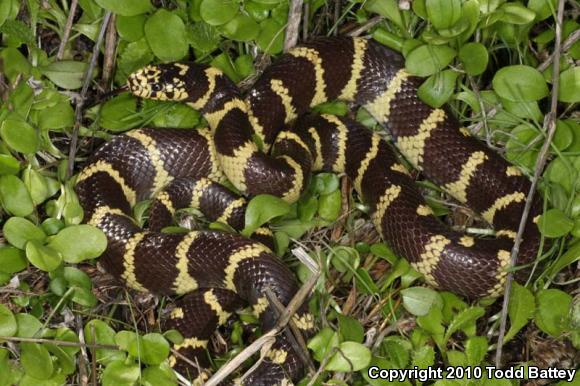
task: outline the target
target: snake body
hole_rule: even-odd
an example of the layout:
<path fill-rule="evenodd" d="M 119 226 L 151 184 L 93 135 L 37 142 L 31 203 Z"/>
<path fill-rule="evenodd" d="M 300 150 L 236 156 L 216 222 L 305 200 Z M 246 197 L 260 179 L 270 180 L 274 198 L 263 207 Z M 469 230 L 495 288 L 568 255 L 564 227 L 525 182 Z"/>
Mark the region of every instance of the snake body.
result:
<path fill-rule="evenodd" d="M 416 91 L 422 80 L 405 72 L 403 57 L 373 41 L 343 37 L 316 39 L 285 54 L 267 68 L 245 97 L 220 70 L 195 63 L 172 63 L 146 67 L 129 76 L 128 87 L 136 96 L 153 99 L 181 101 L 201 111 L 210 128 L 197 131 L 170 129 L 139 129 L 120 135 L 102 146 L 90 159 L 79 175 L 76 189 L 88 222 L 102 228 L 110 242 L 101 262 L 108 271 L 132 287 L 161 294 L 186 295 L 169 320 L 187 339 L 176 348 L 201 364 L 190 373 L 200 383 L 207 378 L 205 348 L 212 331 L 241 305 L 249 302 L 265 330 L 275 325 L 275 314 L 263 291 L 270 286 L 285 305 L 298 289 L 292 273 L 271 254 L 269 230 L 259 229 L 252 240 L 237 235 L 210 231 L 197 231 L 181 234 L 160 234 L 159 230 L 170 223 L 177 208 L 197 207 L 211 220 L 226 223 L 238 230 L 242 228 L 246 200 L 219 184 L 227 178 L 244 195 L 271 194 L 296 202 L 314 170 L 347 174 L 363 201 L 369 206 L 372 220 L 384 240 L 436 287 L 470 297 L 497 296 L 501 293 L 510 263 L 510 253 L 530 183 L 522 173 L 463 129 L 447 108 L 431 108 L 419 100 Z M 467 204 L 498 230 L 494 239 L 479 239 L 450 230 L 432 213 L 408 172 L 385 140 L 349 118 L 306 114 L 311 107 L 337 98 L 365 107 L 390 133 L 394 143 L 409 163 L 459 201 Z M 261 365 L 243 383 L 270 385 L 301 378 L 304 366 L 284 335 L 279 337 Z M 532 262 L 538 250 L 540 237 L 532 220 L 526 226 L 517 264 Z M 149 230 L 141 229 L 130 217 L 133 204 L 153 196 Z M 294 317 L 294 323 L 308 335 L 314 329 L 314 317 L 303 307 Z M 538 201 L 532 205 L 531 220 L 541 212 Z M 183 362 L 172 356 L 171 364 L 181 368 Z"/>

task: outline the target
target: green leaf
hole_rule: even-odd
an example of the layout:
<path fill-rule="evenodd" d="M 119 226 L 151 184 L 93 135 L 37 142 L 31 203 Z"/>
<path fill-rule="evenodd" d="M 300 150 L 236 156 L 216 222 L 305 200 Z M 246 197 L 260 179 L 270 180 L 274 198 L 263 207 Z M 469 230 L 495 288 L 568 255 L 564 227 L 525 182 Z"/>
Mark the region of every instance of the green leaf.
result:
<path fill-rule="evenodd" d="M 446 103 L 453 94 L 455 87 L 456 80 L 459 74 L 452 70 L 445 70 L 432 75 L 418 88 L 417 94 L 424 102 L 435 108 L 439 107 Z"/>
<path fill-rule="evenodd" d="M 258 24 L 251 17 L 247 15 L 242 13 L 238 13 L 234 18 L 221 27 L 223 32 L 225 36 L 231 39 L 238 41 L 249 41 L 255 39 L 257 36 L 259 31 Z"/>
<path fill-rule="evenodd" d="M 505 3 L 499 8 L 498 16 L 499 14 L 499 20 L 510 24 L 521 25 L 530 23 L 536 18 L 535 12 L 527 8 L 520 3 L 516 2 L 511 2 Z"/>
<path fill-rule="evenodd" d="M 536 16 L 536 21 L 541 21 L 556 13 L 556 11 L 558 0 L 529 0 L 527 5 L 529 9 L 535 12 Z"/>
<path fill-rule="evenodd" d="M 285 26 L 280 24 L 272 19 L 267 19 L 260 23 L 260 31 L 256 39 L 256 42 L 262 51 L 271 54 L 276 54 L 281 52 L 283 48 L 284 39 L 285 33 Z"/>
<path fill-rule="evenodd" d="M 270 195 L 262 194 L 252 198 L 248 204 L 245 215 L 245 228 L 241 233 L 247 237 L 251 235 L 255 230 L 272 219 L 289 213 L 290 209 L 290 205 L 280 198 Z"/>
<path fill-rule="evenodd" d="M 461 17 L 462 12 L 461 9 L 461 0 L 426 0 L 425 6 L 429 20 L 436 29 L 448 29 L 458 22 Z"/>
<path fill-rule="evenodd" d="M 140 368 L 135 362 L 127 363 L 119 360 L 109 363 L 103 372 L 102 377 L 102 382 L 103 386 L 134 386 L 140 375 Z"/>
<path fill-rule="evenodd" d="M 446 67 L 453 59 L 456 55 L 456 51 L 448 46 L 422 45 L 412 50 L 406 58 L 405 68 L 412 74 L 425 77 L 435 73 Z"/>
<path fill-rule="evenodd" d="M 534 297 L 530 290 L 514 281 L 511 292 L 508 312 L 510 323 L 510 327 L 504 338 L 504 342 L 507 342 L 513 338 L 528 322 L 534 315 L 536 306 Z"/>
<path fill-rule="evenodd" d="M 539 291 L 536 295 L 537 304 L 536 315 L 534 320 L 539 329 L 548 334 L 554 337 L 558 337 L 565 331 L 567 323 L 567 319 L 572 302 L 572 297 L 568 294 L 562 291 L 555 289 L 546 289 Z"/>
<path fill-rule="evenodd" d="M 482 307 L 471 307 L 462 311 L 456 315 L 449 325 L 447 330 L 445 336 L 444 340 L 446 341 L 457 331 L 465 329 L 470 324 L 475 322 L 479 318 L 485 314 L 485 309 Z"/>
<path fill-rule="evenodd" d="M 43 380 L 51 377 L 54 369 L 52 360 L 48 351 L 45 347 L 40 344 L 34 343 L 20 343 L 21 355 L 20 359 L 22 367 L 27 374 L 37 379 Z"/>
<path fill-rule="evenodd" d="M 11 217 L 4 225 L 3 230 L 4 236 L 9 243 L 20 249 L 24 249 L 26 244 L 29 240 L 44 241 L 47 235 L 38 227 L 28 220 L 20 217 Z"/>
<path fill-rule="evenodd" d="M 0 336 L 13 336 L 16 334 L 18 326 L 17 325 L 16 319 L 14 315 L 9 308 L 2 304 L 0 304 Z"/>
<path fill-rule="evenodd" d="M 210 25 L 206 23 L 195 23 L 191 28 L 189 36 L 190 38 L 190 43 L 195 49 L 200 51 L 204 53 L 206 52 L 210 52 L 216 49 L 221 39 L 221 37 L 216 27 Z"/>
<path fill-rule="evenodd" d="M 156 367 L 148 367 L 142 371 L 141 378 L 141 385 L 146 386 L 172 386 L 177 385 L 177 380 L 173 370 L 166 364 L 163 364 Z"/>
<path fill-rule="evenodd" d="M 572 103 L 576 103 L 580 102 L 580 66 L 571 66 L 570 68 L 560 73 L 559 88 L 558 100 L 562 102 Z"/>
<path fill-rule="evenodd" d="M 239 4 L 232 0 L 202 0 L 200 7 L 200 14 L 202 18 L 207 24 L 215 26 L 222 25 L 233 19 L 239 11 Z"/>
<path fill-rule="evenodd" d="M 410 351 L 412 347 L 411 343 L 409 341 L 398 336 L 390 336 L 385 338 L 381 346 L 383 351 L 388 354 L 389 358 L 396 368 L 402 369 L 407 368 L 410 358 Z"/>
<path fill-rule="evenodd" d="M 100 320 L 94 319 L 85 324 L 84 331 L 84 336 L 88 344 L 116 345 L 115 338 L 115 331 L 106 323 Z M 119 350 L 105 349 L 98 348 L 100 349 L 96 349 L 96 358 L 99 363 L 108 364 L 117 360 L 123 360 L 125 357 L 125 353 Z"/>
<path fill-rule="evenodd" d="M 6 154 L 0 154 L 0 175 L 13 175 L 18 173 L 20 169 L 20 163 L 17 159 L 10 155 Z"/>
<path fill-rule="evenodd" d="M 109 11 L 122 16 L 133 16 L 145 13 L 151 10 L 152 6 L 149 0 L 125 0 L 121 1 L 115 0 L 95 0 L 97 4 Z"/>
<path fill-rule="evenodd" d="M 548 93 L 548 89 L 545 80 L 539 71 L 529 66 L 523 65 L 514 65 L 501 68 L 495 75 L 492 82 L 494 91 L 501 97 L 514 102 L 536 101 L 545 97 Z"/>
<path fill-rule="evenodd" d="M 144 15 L 140 15 L 132 16 L 117 16 L 116 23 L 117 31 L 121 37 L 125 40 L 129 42 L 134 42 L 140 40 L 144 35 L 144 25 L 147 19 Z"/>
<path fill-rule="evenodd" d="M 0 1 L 0 26 L 2 26 L 8 17 L 10 13 L 12 6 L 12 0 L 2 0 L 4 1 Z"/>
<path fill-rule="evenodd" d="M 465 353 L 467 360 L 469 366 L 476 366 L 482 363 L 486 356 L 489 345 L 486 337 L 480 336 L 475 336 L 468 339 L 465 344 Z"/>
<path fill-rule="evenodd" d="M 312 183 L 314 184 L 315 190 L 318 194 L 323 195 L 329 194 L 339 189 L 339 178 L 333 173 L 318 173 L 314 178 Z"/>
<path fill-rule="evenodd" d="M 66 89 L 76 89 L 81 88 L 88 64 L 84 62 L 74 61 L 61 61 L 57 62 L 53 62 L 47 66 L 41 68 L 41 72 L 57 86 Z"/>
<path fill-rule="evenodd" d="M 154 54 L 163 61 L 175 61 L 180 59 L 187 55 L 188 47 L 185 25 L 182 19 L 175 14 L 164 9 L 159 9 L 156 13 L 149 17 L 144 27 L 145 36 Z M 166 32 L 171 30 L 171 35 Z"/>
<path fill-rule="evenodd" d="M 416 349 L 413 353 L 412 365 L 422 369 L 428 368 L 428 367 L 433 365 L 435 361 L 435 352 L 433 347 L 426 345 L 420 347 Z"/>
<path fill-rule="evenodd" d="M 137 113 L 137 107 L 136 98 L 130 94 L 127 93 L 113 98 L 105 103 L 102 108 L 99 123 L 102 127 L 116 132 L 119 131 L 125 131 L 140 124 L 141 120 Z"/>
<path fill-rule="evenodd" d="M 31 154 L 36 152 L 38 147 L 38 136 L 37 132 L 33 127 L 23 120 L 19 118 L 15 118 L 13 114 L 11 117 L 3 121 L 0 130 L 0 135 L 7 145 L 16 151 L 26 154 Z"/>
<path fill-rule="evenodd" d="M 30 314 L 20 313 L 16 315 L 16 319 L 18 327 L 17 331 L 16 336 L 26 338 L 30 338 L 34 337 L 37 332 L 40 331 L 43 325 L 36 317 Z"/>
<path fill-rule="evenodd" d="M 337 332 L 333 330 L 329 327 L 325 327 L 313 337 L 309 341 L 307 345 L 308 348 L 313 351 L 313 355 L 314 359 L 320 362 L 324 359 L 327 354 L 334 348 L 338 346 L 339 342 L 339 337 Z"/>
<path fill-rule="evenodd" d="M 130 341 L 128 347 L 128 352 L 135 357 L 139 357 L 143 363 L 151 365 L 158 365 L 168 357 L 170 349 L 167 341 L 161 334 L 155 333 L 151 333 Z"/>
<path fill-rule="evenodd" d="M 318 212 L 321 218 L 328 221 L 335 221 L 339 216 L 341 212 L 342 202 L 342 195 L 340 190 L 336 190 L 332 193 L 320 196 L 318 206 Z"/>
<path fill-rule="evenodd" d="M 568 218 L 564 212 L 559 209 L 554 208 L 545 212 L 540 218 L 538 223 L 538 227 L 541 233 L 547 237 L 555 238 L 564 236 L 571 231 L 574 226 L 574 221 Z"/>
<path fill-rule="evenodd" d="M 25 185 L 18 177 L 12 175 L 0 176 L 0 195 L 4 209 L 8 212 L 17 216 L 26 216 L 32 213 L 35 206 Z"/>
<path fill-rule="evenodd" d="M 470 75 L 474 76 L 479 75 L 484 72 L 487 67 L 488 62 L 489 58 L 487 50 L 485 46 L 480 43 L 472 42 L 462 46 L 459 52 L 459 58 L 463 64 L 466 72 Z"/>
<path fill-rule="evenodd" d="M 11 274 L 24 270 L 27 266 L 27 261 L 24 252 L 20 249 L 13 247 L 9 246 L 0 247 L 0 272 Z"/>
<path fill-rule="evenodd" d="M 435 290 L 424 287 L 411 287 L 401 291 L 402 301 L 403 299 L 403 305 L 407 311 L 416 316 L 422 316 L 427 315 L 432 307 L 435 306 L 440 307 L 442 304 L 442 300 L 439 294 Z"/>
<path fill-rule="evenodd" d="M 364 336 L 364 329 L 361 324 L 357 319 L 351 317 L 338 314 L 339 330 L 343 341 L 351 341 L 355 342 L 362 343 Z"/>
<path fill-rule="evenodd" d="M 99 229 L 91 225 L 84 224 L 66 227 L 55 236 L 51 240 L 48 245 L 50 247 L 61 253 L 65 262 L 70 263 L 78 263 L 82 261 L 98 257 L 105 251 L 107 244 L 107 239 L 103 232 Z"/>
<path fill-rule="evenodd" d="M 58 252 L 53 249 L 49 247 L 44 246 L 38 241 L 34 240 L 30 240 L 26 245 L 26 255 L 28 259 L 33 265 L 42 270 L 49 272 L 54 270 L 59 267 L 59 266 L 62 261 L 62 256 Z"/>
<path fill-rule="evenodd" d="M 344 342 L 339 345 L 338 350 L 330 359 L 326 366 L 326 371 L 339 371 L 348 372 L 357 371 L 367 367 L 371 359 L 371 353 L 369 349 L 360 343 L 352 342 Z"/>

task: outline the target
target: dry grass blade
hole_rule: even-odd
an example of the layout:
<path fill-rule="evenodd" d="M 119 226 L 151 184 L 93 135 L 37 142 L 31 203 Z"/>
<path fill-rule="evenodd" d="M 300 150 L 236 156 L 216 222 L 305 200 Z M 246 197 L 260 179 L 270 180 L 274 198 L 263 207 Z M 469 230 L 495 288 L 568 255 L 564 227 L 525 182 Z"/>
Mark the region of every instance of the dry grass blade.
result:
<path fill-rule="evenodd" d="M 303 0 L 291 0 L 289 9 L 288 20 L 284 45 L 284 52 L 286 52 L 295 46 L 297 43 L 299 35 L 300 23 L 302 15 Z"/>

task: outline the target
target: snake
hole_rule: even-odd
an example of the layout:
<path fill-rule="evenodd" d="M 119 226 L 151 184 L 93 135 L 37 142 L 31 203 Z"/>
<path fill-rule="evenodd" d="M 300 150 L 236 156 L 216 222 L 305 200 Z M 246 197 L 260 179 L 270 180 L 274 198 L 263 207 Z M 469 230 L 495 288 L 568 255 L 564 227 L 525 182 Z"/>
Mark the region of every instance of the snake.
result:
<path fill-rule="evenodd" d="M 370 39 L 347 37 L 316 38 L 285 53 L 265 69 L 248 92 L 244 93 L 219 69 L 194 62 L 162 63 L 143 67 L 129 76 L 125 88 L 139 98 L 185 103 L 202 114 L 208 127 L 196 130 L 168 128 L 140 128 L 115 136 L 92 154 L 77 177 L 76 189 L 87 223 L 99 227 L 108 237 L 108 246 L 100 261 L 105 270 L 132 288 L 157 294 L 180 296 L 177 307 L 172 310 L 167 323 L 182 333 L 184 340 L 174 346 L 181 355 L 168 357 L 171 367 L 186 372 L 197 385 L 209 379 L 208 339 L 240 306 L 249 306 L 265 332 L 276 324 L 278 312 L 265 294 L 268 287 L 285 306 L 299 288 L 293 273 L 272 252 L 272 231 L 260 227 L 250 239 L 233 232 L 198 230 L 181 233 L 162 232 L 180 208 L 197 207 L 209 220 L 224 223 L 236 230 L 243 229 L 248 198 L 261 194 L 275 195 L 290 203 L 296 202 L 308 184 L 313 172 L 324 171 L 347 175 L 362 202 L 368 206 L 371 220 L 382 238 L 396 254 L 407 259 L 431 286 L 470 298 L 497 297 L 502 293 L 509 269 L 513 269 L 510 256 L 531 182 L 524 174 L 464 128 L 447 106 L 435 108 L 423 103 L 416 93 L 423 79 L 406 72 L 402 55 Z M 459 202 L 470 207 L 495 229 L 495 237 L 482 238 L 453 230 L 434 214 L 409 171 L 409 165 Z M 231 381 L 236 384 L 259 385 L 291 384 L 304 375 L 305 367 L 289 337 L 281 333 L 251 375 Z M 347 117 L 311 113 L 312 107 L 337 99 L 365 108 L 389 134 L 390 140 Z M 530 219 L 525 225 L 516 264 L 524 266 L 533 262 L 538 253 L 541 239 L 537 223 L 542 208 L 537 198 L 531 205 Z M 292 316 L 292 323 L 307 337 L 316 330 L 314 316 L 304 305 Z M 138 225 L 131 214 L 136 203 L 151 198 L 149 228 Z M 235 190 L 223 186 L 227 180 Z"/>

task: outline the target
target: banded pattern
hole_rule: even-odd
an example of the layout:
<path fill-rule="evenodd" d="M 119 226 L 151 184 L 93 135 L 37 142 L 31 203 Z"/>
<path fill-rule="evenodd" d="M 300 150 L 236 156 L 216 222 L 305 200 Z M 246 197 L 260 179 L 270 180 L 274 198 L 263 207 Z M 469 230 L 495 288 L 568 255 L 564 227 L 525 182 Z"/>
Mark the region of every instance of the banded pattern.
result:
<path fill-rule="evenodd" d="M 241 192 L 248 195 L 267 193 L 295 202 L 308 182 L 312 171 L 323 170 L 347 174 L 362 198 L 370 207 L 372 220 L 386 242 L 425 276 L 429 284 L 470 297 L 500 295 L 509 265 L 509 254 L 529 184 L 521 172 L 468 134 L 446 108 L 433 109 L 420 101 L 415 92 L 422 81 L 403 70 L 404 58 L 375 42 L 356 38 L 321 38 L 291 50 L 265 71 L 245 97 L 221 71 L 190 62 L 149 66 L 130 76 L 128 86 L 135 95 L 152 99 L 182 101 L 201 111 L 211 130 L 190 131 L 142 129 L 118 136 L 98 150 L 78 177 L 77 191 L 88 221 L 104 230 L 110 242 L 101 262 L 109 272 L 135 288 L 162 294 L 186 294 L 171 314 L 170 321 L 187 338 L 177 348 L 200 364 L 195 368 L 186 367 L 176 358 L 170 359 L 174 367 L 189 371 L 198 384 L 208 377 L 205 349 L 211 332 L 242 304 L 248 302 L 266 330 L 275 324 L 272 310 L 263 293 L 266 286 L 272 288 L 282 302 L 286 304 L 297 289 L 293 276 L 264 245 L 238 236 L 220 232 L 196 231 L 185 234 L 163 234 L 158 231 L 169 224 L 178 208 L 197 207 L 212 221 L 220 221 L 240 230 L 247 201 L 217 183 L 225 177 Z M 478 239 L 451 231 L 432 213 L 407 171 L 386 142 L 349 119 L 305 114 L 310 107 L 338 98 L 363 106 L 388 130 L 404 158 L 460 201 L 467 203 L 498 229 L 496 240 Z M 243 384 L 272 385 L 296 380 L 302 375 L 303 365 L 284 336 L 280 336 L 262 363 Z M 130 218 L 132 205 L 156 193 L 147 230 L 140 229 Z M 539 233 L 532 221 L 527 226 L 518 263 L 529 263 L 539 248 Z M 297 327 L 308 333 L 314 329 L 314 317 L 302 308 L 293 318 Z M 271 241 L 271 232 L 260 228 L 253 237 L 266 244 Z M 536 201 L 531 218 L 537 217 L 539 206 Z M 262 149 L 253 141 L 260 138 Z M 292 131 L 283 130 L 293 124 Z"/>

